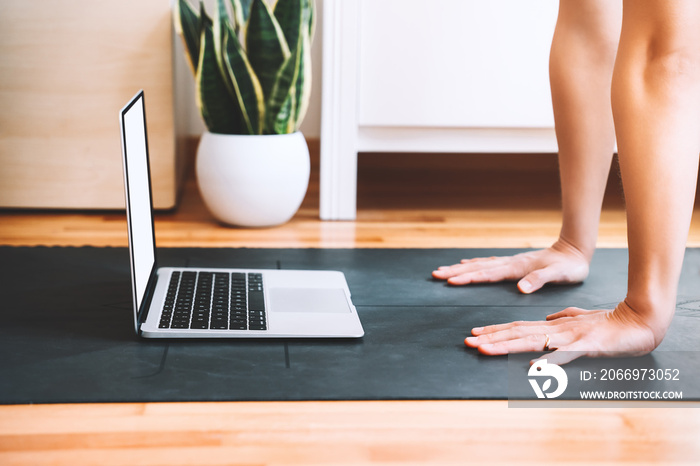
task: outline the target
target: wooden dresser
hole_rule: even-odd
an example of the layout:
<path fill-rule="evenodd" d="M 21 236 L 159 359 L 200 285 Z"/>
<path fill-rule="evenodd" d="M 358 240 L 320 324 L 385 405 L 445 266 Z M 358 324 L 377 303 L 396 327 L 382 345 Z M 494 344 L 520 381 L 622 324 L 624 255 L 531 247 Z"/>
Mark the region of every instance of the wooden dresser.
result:
<path fill-rule="evenodd" d="M 118 114 L 122 106 L 141 88 L 145 88 L 155 207 L 166 210 L 175 206 L 185 157 L 177 156 L 173 111 L 172 46 L 172 25 L 169 2 L 161 0 L 126 0 L 118 2 L 51 1 L 47 0 L 5 0 L 0 15 L 0 178 L 0 207 L 21 208 L 104 209 L 124 208 L 124 201 Z"/>

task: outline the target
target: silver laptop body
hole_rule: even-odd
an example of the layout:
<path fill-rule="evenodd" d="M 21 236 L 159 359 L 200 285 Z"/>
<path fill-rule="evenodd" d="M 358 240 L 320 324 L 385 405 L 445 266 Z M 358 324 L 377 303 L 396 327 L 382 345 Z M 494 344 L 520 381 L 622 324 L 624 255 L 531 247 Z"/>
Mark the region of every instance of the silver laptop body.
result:
<path fill-rule="evenodd" d="M 248 338 L 297 337 L 356 338 L 364 336 L 364 332 L 351 298 L 349 289 L 342 271 L 322 271 L 214 268 L 161 268 L 157 266 L 145 109 L 144 92 L 140 90 L 120 112 L 123 159 L 135 329 L 138 335 L 148 338 Z"/>

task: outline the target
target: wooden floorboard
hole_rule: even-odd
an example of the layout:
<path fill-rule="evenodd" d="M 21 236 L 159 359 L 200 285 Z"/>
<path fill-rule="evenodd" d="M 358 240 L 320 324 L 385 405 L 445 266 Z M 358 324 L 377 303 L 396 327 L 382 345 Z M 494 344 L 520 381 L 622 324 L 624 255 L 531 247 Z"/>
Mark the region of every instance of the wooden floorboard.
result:
<path fill-rule="evenodd" d="M 157 212 L 156 217 L 156 238 L 160 247 L 198 246 L 219 247 L 284 247 L 361 248 L 382 247 L 395 248 L 418 247 L 546 247 L 556 238 L 560 225 L 559 190 L 555 157 L 551 155 L 508 156 L 504 155 L 384 154 L 361 154 L 358 172 L 358 208 L 357 221 L 319 221 L 319 184 L 317 143 L 312 142 L 313 163 L 309 190 L 300 210 L 290 222 L 279 227 L 260 229 L 231 228 L 217 223 L 208 212 L 201 199 L 193 175 L 186 179 L 178 208 L 172 212 Z M 7 245 L 106 246 L 126 246 L 127 240 L 124 212 L 26 211 L 0 210 L 0 242 Z M 601 247 L 625 245 L 625 226 L 623 205 L 615 186 L 612 182 L 604 213 L 600 241 Z"/>
<path fill-rule="evenodd" d="M 700 460 L 700 408 L 684 408 L 513 409 L 504 401 L 381 401 L 373 402 L 181 403 L 155 403 L 0 406 L 0 465 L 149 464 L 253 464 L 270 465 L 377 464 L 697 464 Z M 157 242 L 162 247 L 385 248 L 440 247 L 544 247 L 556 239 L 560 224 L 556 158 L 551 155 L 454 155 L 362 154 L 359 163 L 358 210 L 357 221 L 327 222 L 319 221 L 318 144 L 311 140 L 313 167 L 309 192 L 298 214 L 287 225 L 266 229 L 236 229 L 217 224 L 205 209 L 192 176 L 187 179 L 178 210 L 156 214 Z M 126 222 L 123 212 L 72 212 L 0 210 L 0 245 L 126 246 Z M 616 176 L 611 176 L 602 216 L 599 247 L 625 247 L 626 241 L 624 205 Z M 700 224 L 693 220 L 688 245 L 700 246 Z"/>

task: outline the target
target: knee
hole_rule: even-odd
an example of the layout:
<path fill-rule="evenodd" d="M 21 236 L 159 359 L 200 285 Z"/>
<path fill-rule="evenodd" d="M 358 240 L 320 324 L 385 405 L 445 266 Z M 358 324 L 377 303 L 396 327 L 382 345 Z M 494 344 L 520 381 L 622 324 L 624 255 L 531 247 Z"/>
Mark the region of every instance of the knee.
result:
<path fill-rule="evenodd" d="M 685 45 L 671 44 L 665 44 L 652 40 L 647 47 L 644 68 L 645 79 L 649 84 L 669 85 L 673 86 L 696 85 L 700 80 L 700 44 Z"/>

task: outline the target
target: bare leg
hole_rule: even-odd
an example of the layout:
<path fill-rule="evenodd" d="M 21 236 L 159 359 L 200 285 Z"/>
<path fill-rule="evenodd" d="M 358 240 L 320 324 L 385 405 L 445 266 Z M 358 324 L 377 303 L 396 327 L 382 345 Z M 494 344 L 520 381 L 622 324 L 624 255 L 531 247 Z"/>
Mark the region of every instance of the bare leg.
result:
<path fill-rule="evenodd" d="M 590 261 L 595 250 L 602 203 L 614 150 L 615 134 L 610 101 L 611 84 L 622 19 L 622 5 L 620 1 L 602 0 L 587 1 L 571 0 L 562 0 L 550 55 L 550 78 L 558 144 L 562 197 L 563 221 L 560 240 L 573 246 Z"/>
<path fill-rule="evenodd" d="M 696 0 L 647 0 L 643 2 L 625 0 L 623 30 L 614 76 L 612 100 L 618 137 L 620 163 L 627 208 L 629 249 L 630 253 L 628 295 L 625 304 L 652 321 L 659 342 L 675 310 L 676 293 L 693 206 L 700 148 L 700 3 Z"/>
<path fill-rule="evenodd" d="M 611 81 L 620 32 L 622 8 L 620 0 L 562 0 L 550 54 L 550 76 L 556 131 L 559 148 L 559 158 L 562 195 L 563 222 L 559 240 L 552 247 L 545 250 L 508 257 L 469 260 L 449 267 L 442 267 L 432 273 L 435 278 L 448 280 L 453 285 L 506 280 L 520 280 L 517 287 L 526 294 L 535 291 L 548 282 L 567 283 L 580 282 L 588 276 L 589 264 L 595 250 L 602 202 L 614 149 L 615 135 L 610 102 Z"/>
<path fill-rule="evenodd" d="M 553 362 L 565 363 L 574 356 L 563 351 L 575 351 L 592 356 L 618 354 L 631 355 L 648 353 L 663 340 L 674 312 L 677 288 L 693 205 L 700 149 L 700 3 L 696 0 L 624 0 L 623 26 L 612 86 L 612 99 L 623 183 L 627 203 L 630 262 L 627 298 L 611 311 L 570 308 L 548 317 L 547 322 L 518 322 L 475 329 L 465 343 L 487 354 L 542 350 L 546 333 L 551 337 L 550 346 L 560 349 L 547 357 Z"/>

